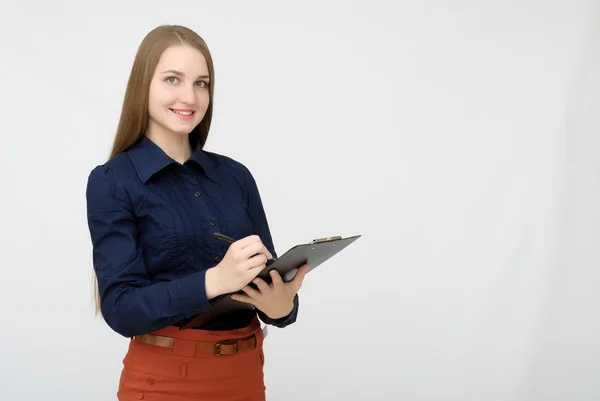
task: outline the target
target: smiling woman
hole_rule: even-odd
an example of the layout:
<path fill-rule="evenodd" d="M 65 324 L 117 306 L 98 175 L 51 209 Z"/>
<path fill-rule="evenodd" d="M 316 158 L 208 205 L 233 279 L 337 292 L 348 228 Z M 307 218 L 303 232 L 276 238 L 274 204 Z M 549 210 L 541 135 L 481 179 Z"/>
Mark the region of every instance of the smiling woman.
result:
<path fill-rule="evenodd" d="M 171 134 L 176 136 L 180 140 L 187 140 L 186 136 L 203 119 L 209 106 L 211 95 L 209 91 L 210 74 L 206 59 L 202 52 L 191 46 L 184 44 L 165 49 L 155 70 L 163 72 L 155 74 L 150 84 L 149 103 L 150 120 L 146 135 L 155 142 Z M 178 65 L 177 70 L 168 68 Z"/>
<path fill-rule="evenodd" d="M 228 157 L 203 150 L 212 118 L 215 69 L 206 43 L 194 32 L 182 26 L 160 26 L 148 34 L 141 44 L 134 62 L 110 159 L 90 173 L 86 192 L 89 230 L 91 234 L 97 293 L 97 305 L 108 325 L 116 332 L 131 339 L 116 395 L 121 400 L 143 399 L 178 400 L 265 400 L 263 338 L 259 317 L 266 324 L 284 327 L 295 322 L 298 310 L 298 293 L 308 266 L 302 267 L 291 282 L 285 283 L 275 275 L 270 285 L 255 277 L 276 254 L 257 185 L 250 171 L 242 164 Z M 241 290 L 247 294 L 243 301 L 255 305 L 256 309 L 217 319 L 202 327 L 181 328 L 200 314 L 210 310 L 214 298 Z M 228 246 L 212 237 L 215 231 L 239 239 Z M 252 290 L 249 282 L 254 282 L 260 290 Z"/>

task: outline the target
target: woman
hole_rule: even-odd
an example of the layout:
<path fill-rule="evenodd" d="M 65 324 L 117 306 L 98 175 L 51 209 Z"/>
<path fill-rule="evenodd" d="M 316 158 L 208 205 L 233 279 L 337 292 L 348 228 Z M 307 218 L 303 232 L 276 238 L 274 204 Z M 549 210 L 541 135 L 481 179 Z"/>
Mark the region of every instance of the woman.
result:
<path fill-rule="evenodd" d="M 193 31 L 181 26 L 160 26 L 149 33 L 142 42 L 135 58 L 110 159 L 90 172 L 86 191 L 89 227 L 92 239 L 98 309 L 113 330 L 130 339 L 117 394 L 119 400 L 265 400 L 263 335 L 258 318 L 268 325 L 284 327 L 295 322 L 298 311 L 298 294 L 309 265 L 302 267 L 291 282 L 286 283 L 273 271 L 271 284 L 255 277 L 276 254 L 256 182 L 248 169 L 233 159 L 203 150 L 211 122 L 215 78 L 211 55 L 204 41 Z M 257 308 L 219 318 L 200 327 L 182 328 L 197 316 L 210 311 L 215 297 L 240 291 L 233 299 L 252 304 Z M 231 245 L 217 240 L 211 235 L 219 231 L 236 240 Z"/>

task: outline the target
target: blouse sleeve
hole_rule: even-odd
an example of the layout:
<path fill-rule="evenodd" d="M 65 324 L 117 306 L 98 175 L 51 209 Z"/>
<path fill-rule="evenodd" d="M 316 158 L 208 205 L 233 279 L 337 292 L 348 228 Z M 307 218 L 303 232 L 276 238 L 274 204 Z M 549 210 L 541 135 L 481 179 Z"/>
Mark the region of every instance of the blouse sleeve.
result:
<path fill-rule="evenodd" d="M 274 248 L 273 242 L 264 208 L 257 184 L 251 172 L 244 166 L 246 194 L 247 192 L 247 203 L 249 212 L 249 216 L 253 230 L 253 234 L 258 235 L 263 243 L 275 258 L 277 258 L 277 254 Z M 257 313 L 260 319 L 266 324 L 272 325 L 281 328 L 285 327 L 295 322 L 297 318 L 299 307 L 299 298 L 297 293 L 294 298 L 294 305 L 293 309 L 289 315 L 279 319 L 271 319 L 259 309 Z"/>
<path fill-rule="evenodd" d="M 109 326 L 115 331 L 126 337 L 130 337 L 150 332 L 205 311 L 211 307 L 206 295 L 205 282 L 206 269 L 174 281 L 152 284 L 146 270 L 142 252 L 139 246 L 133 206 L 126 189 L 108 167 L 98 166 L 89 174 L 86 192 L 88 224 L 93 248 L 93 263 L 98 283 L 102 315 Z"/>

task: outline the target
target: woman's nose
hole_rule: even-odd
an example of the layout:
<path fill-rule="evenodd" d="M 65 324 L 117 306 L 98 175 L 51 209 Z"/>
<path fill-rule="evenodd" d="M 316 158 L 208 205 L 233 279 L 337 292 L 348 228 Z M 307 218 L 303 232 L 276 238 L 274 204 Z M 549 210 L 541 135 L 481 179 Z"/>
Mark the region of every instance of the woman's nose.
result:
<path fill-rule="evenodd" d="M 182 86 L 182 88 L 179 94 L 179 99 L 182 103 L 191 104 L 189 105 L 195 104 L 196 100 L 196 92 L 194 87 L 184 86 Z"/>

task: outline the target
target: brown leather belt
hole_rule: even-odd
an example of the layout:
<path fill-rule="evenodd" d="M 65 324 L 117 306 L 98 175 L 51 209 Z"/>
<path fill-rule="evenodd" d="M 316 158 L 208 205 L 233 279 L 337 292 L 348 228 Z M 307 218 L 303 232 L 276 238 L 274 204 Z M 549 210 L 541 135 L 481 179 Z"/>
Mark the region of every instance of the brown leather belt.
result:
<path fill-rule="evenodd" d="M 256 337 L 254 334 L 250 336 L 242 339 L 225 340 L 218 342 L 207 342 L 195 341 L 195 353 L 214 353 L 214 355 L 219 356 L 233 355 L 242 352 L 255 348 L 257 344 Z M 174 348 L 174 343 L 176 339 L 169 337 L 150 334 L 143 334 L 145 335 L 135 336 L 134 340 L 143 344 L 147 344 L 161 347 Z M 182 340 L 186 342 L 190 340 Z"/>

